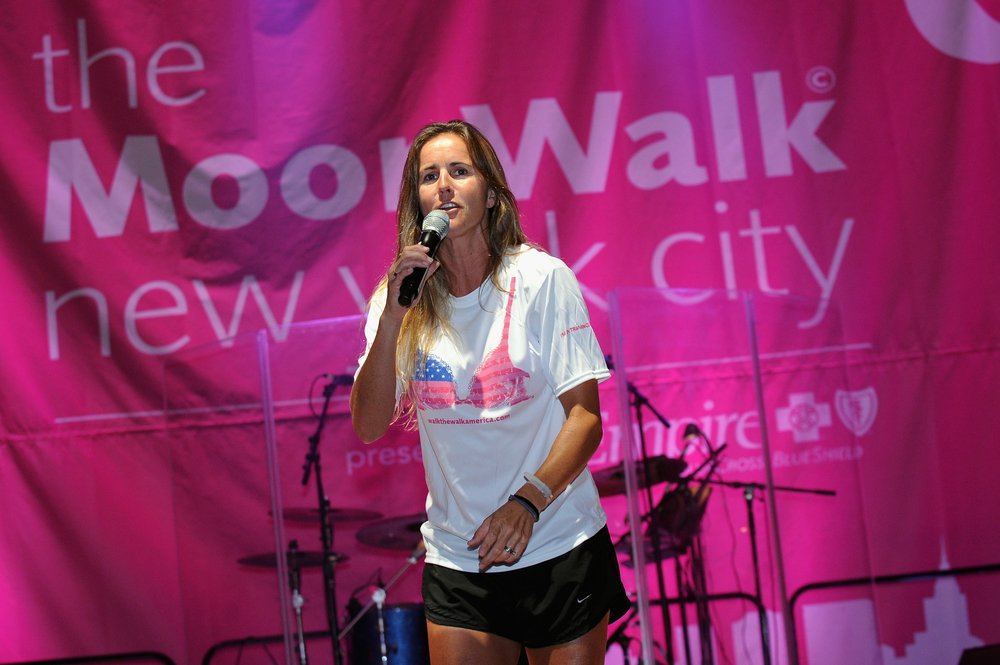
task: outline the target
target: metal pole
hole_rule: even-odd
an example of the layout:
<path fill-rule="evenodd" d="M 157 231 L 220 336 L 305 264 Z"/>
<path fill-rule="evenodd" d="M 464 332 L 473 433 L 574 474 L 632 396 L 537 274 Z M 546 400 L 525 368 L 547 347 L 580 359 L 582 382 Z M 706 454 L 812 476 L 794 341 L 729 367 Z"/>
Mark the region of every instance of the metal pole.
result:
<path fill-rule="evenodd" d="M 761 375 L 757 335 L 757 323 L 752 298 L 748 293 L 744 300 L 747 320 L 750 350 L 760 426 L 766 483 L 766 490 L 769 515 L 772 526 L 770 531 L 785 630 L 786 643 L 790 665 L 798 665 L 799 661 L 794 628 L 794 619 L 788 599 L 775 491 L 772 463 L 773 458 L 769 441 L 766 412 Z"/>

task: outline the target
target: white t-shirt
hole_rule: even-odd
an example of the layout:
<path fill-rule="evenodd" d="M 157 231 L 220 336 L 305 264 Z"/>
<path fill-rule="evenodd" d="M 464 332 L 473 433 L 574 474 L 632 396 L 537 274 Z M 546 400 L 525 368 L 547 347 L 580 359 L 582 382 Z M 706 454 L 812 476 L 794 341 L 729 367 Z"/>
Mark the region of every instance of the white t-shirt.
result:
<path fill-rule="evenodd" d="M 428 562 L 469 572 L 478 571 L 478 553 L 466 547 L 479 525 L 525 483 L 523 474 L 539 469 L 566 417 L 557 396 L 589 379 L 605 380 L 610 376 L 575 275 L 561 260 L 524 245 L 506 258 L 499 277 L 507 292 L 498 291 L 489 280 L 471 294 L 451 299 L 453 337 L 439 333 L 431 349 L 421 350 L 413 382 L 425 474 L 429 492 L 426 504 L 428 519 L 422 527 Z M 607 522 L 590 472 L 586 468 L 542 514 L 523 555 L 514 566 L 493 567 L 491 572 L 521 568 L 560 556 L 595 534 Z M 373 299 L 366 326 L 367 347 L 358 364 L 364 363 L 386 301 L 384 290 Z"/>

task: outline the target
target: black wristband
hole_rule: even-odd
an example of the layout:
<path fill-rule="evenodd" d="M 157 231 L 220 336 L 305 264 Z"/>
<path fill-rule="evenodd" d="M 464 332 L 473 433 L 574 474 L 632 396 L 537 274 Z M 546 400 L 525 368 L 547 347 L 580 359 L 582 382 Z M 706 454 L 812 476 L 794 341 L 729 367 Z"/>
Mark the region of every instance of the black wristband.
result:
<path fill-rule="evenodd" d="M 508 501 L 513 501 L 519 504 L 527 511 L 531 514 L 535 522 L 539 522 L 540 514 L 538 510 L 531 501 L 521 496 L 514 494 L 508 496 Z"/>

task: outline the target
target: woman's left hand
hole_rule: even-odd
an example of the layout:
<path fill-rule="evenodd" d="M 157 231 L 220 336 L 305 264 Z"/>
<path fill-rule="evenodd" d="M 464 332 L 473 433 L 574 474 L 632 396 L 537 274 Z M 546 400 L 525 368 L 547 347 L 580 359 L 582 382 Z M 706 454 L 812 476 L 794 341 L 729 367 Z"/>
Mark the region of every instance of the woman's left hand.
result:
<path fill-rule="evenodd" d="M 521 558 L 533 531 L 534 519 L 525 508 L 513 501 L 508 501 L 487 517 L 476 531 L 472 539 L 468 541 L 469 549 L 479 549 L 480 573 L 494 565 L 511 565 Z"/>

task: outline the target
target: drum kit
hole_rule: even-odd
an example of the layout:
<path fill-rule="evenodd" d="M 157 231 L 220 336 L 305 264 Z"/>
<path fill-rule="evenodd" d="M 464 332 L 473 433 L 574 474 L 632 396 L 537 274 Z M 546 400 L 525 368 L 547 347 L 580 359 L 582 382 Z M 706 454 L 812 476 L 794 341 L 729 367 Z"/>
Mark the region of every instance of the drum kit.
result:
<path fill-rule="evenodd" d="M 640 517 L 639 533 L 642 539 L 639 548 L 632 542 L 630 532 L 616 542 L 616 550 L 629 556 L 624 565 L 636 568 L 633 551 L 643 560 L 654 565 L 658 595 L 656 602 L 662 606 L 663 634 L 669 636 L 673 634 L 667 597 L 663 561 L 675 559 L 675 572 L 682 625 L 686 625 L 686 598 L 691 597 L 694 602 L 702 649 L 702 665 L 712 665 L 714 658 L 707 646 L 711 641 L 707 591 L 699 537 L 701 526 L 712 484 L 717 482 L 713 477 L 726 444 L 715 449 L 708 437 L 692 422 L 686 427 L 683 434 L 684 446 L 677 458 L 648 455 L 643 424 L 643 410 L 648 410 L 666 429 L 671 425 L 649 400 L 634 384 L 628 381 L 627 386 L 639 436 L 640 459 L 597 472 L 594 476 L 599 492 L 603 495 L 627 493 L 627 475 L 635 481 L 634 491 L 637 499 L 643 499 L 649 511 Z M 688 448 L 697 440 L 703 440 L 709 454 L 698 466 L 683 475 L 689 466 L 684 458 Z M 679 558 L 686 554 L 689 560 L 690 578 L 685 585 Z M 687 630 L 682 630 L 686 662 L 692 662 L 691 646 Z M 674 663 L 673 639 L 666 639 L 666 662 Z M 671 486 L 654 502 L 652 487 L 665 483 Z"/>
<path fill-rule="evenodd" d="M 420 605 L 386 606 L 387 591 L 425 554 L 419 527 L 427 519 L 424 513 L 389 519 L 374 511 L 354 508 L 332 507 L 323 485 L 320 444 L 332 397 L 338 386 L 350 386 L 353 382 L 352 375 L 320 375 L 328 381 L 323 390 L 323 400 L 314 433 L 309 437 L 301 484 L 305 486 L 314 478 L 318 508 L 289 508 L 282 511 L 283 521 L 312 524 L 320 527 L 322 552 L 300 551 L 296 540 L 290 542 L 283 562 L 277 552 L 252 555 L 238 560 L 245 565 L 287 567 L 292 606 L 295 616 L 296 648 L 299 665 L 308 665 L 307 634 L 303 626 L 301 584 L 300 572 L 303 567 L 319 565 L 323 571 L 326 629 L 322 635 L 331 639 L 333 665 L 343 665 L 341 644 L 349 635 L 351 639 L 351 665 L 366 665 L 373 663 L 400 665 L 425 665 L 430 661 L 426 629 Z M 347 561 L 348 557 L 333 550 L 334 526 L 337 522 L 373 522 L 358 531 L 358 542 L 380 548 L 396 550 L 412 549 L 410 556 L 387 583 L 381 583 L 381 575 L 368 603 L 362 606 L 352 597 L 346 626 L 339 627 L 335 567 Z"/>
<path fill-rule="evenodd" d="M 337 626 L 335 617 L 330 623 L 337 629 L 325 631 L 325 636 L 336 634 L 334 650 L 347 638 L 349 665 L 384 663 L 395 665 L 425 665 L 429 662 L 426 629 L 422 606 L 418 603 L 386 603 L 386 593 L 423 554 L 421 526 L 426 519 L 424 512 L 386 518 L 381 513 L 367 509 L 334 507 L 327 505 L 325 509 L 330 531 L 334 524 L 360 524 L 355 533 L 356 542 L 375 549 L 410 553 L 402 567 L 387 583 L 375 585 L 369 601 L 364 605 L 353 597 L 348 604 L 343 627 Z M 695 506 L 691 502 L 692 494 L 672 490 L 667 492 L 647 517 L 647 532 L 644 541 L 647 562 L 683 555 L 698 531 L 698 524 L 705 507 L 704 499 Z M 292 540 L 286 553 L 265 552 L 242 557 L 236 561 L 243 566 L 277 568 L 283 555 L 289 571 L 292 603 L 297 622 L 297 648 L 300 665 L 308 663 L 301 614 L 304 602 L 300 590 L 300 570 L 308 568 L 322 568 L 328 560 L 322 551 L 299 550 L 297 541 Z M 657 455 L 635 465 L 640 488 L 681 481 L 688 464 L 684 461 Z M 625 468 L 623 464 L 594 472 L 594 479 L 601 496 L 622 495 L 626 493 Z M 321 509 L 294 507 L 283 509 L 282 515 L 286 524 L 322 525 Z M 631 566 L 631 543 L 627 534 L 616 543 L 617 550 L 625 555 L 624 565 Z M 351 560 L 349 554 L 330 551 L 331 570 Z M 660 550 L 655 552 L 649 533 L 654 528 L 658 530 Z"/>
<path fill-rule="evenodd" d="M 682 477 L 688 466 L 684 460 L 659 455 L 634 462 L 638 490 L 645 490 L 657 485 L 666 483 L 674 485 L 663 494 L 650 511 L 642 518 L 645 525 L 644 542 L 644 558 L 648 563 L 672 558 L 685 554 L 700 530 L 701 521 L 706 509 L 710 489 L 707 483 L 699 485 L 693 484 L 695 473 Z M 594 477 L 599 493 L 603 496 L 626 495 L 624 462 L 614 466 L 595 472 Z M 616 549 L 630 558 L 623 562 L 628 567 L 633 567 L 631 541 L 630 534 L 626 533 L 616 544 Z"/>
<path fill-rule="evenodd" d="M 699 635 L 701 665 L 714 664 L 708 602 L 714 599 L 725 599 L 727 594 L 714 595 L 708 591 L 700 535 L 708 500 L 713 485 L 741 490 L 746 508 L 755 592 L 751 597 L 757 599 L 759 628 L 764 665 L 771 663 L 767 618 L 763 610 L 757 536 L 752 502 L 756 492 L 768 489 L 761 483 L 724 481 L 715 472 L 727 444 L 715 447 L 707 436 L 694 423 L 686 425 L 683 435 L 685 445 L 679 459 L 645 455 L 645 440 L 639 444 L 644 457 L 634 462 L 635 493 L 651 508 L 641 517 L 642 558 L 647 563 L 654 564 L 659 598 L 649 601 L 663 606 L 664 635 L 671 635 L 669 604 L 677 604 L 683 625 L 687 625 L 685 607 L 690 601 L 694 606 Z M 627 494 L 625 477 L 628 469 L 624 462 L 594 473 L 595 482 L 602 496 Z M 668 600 L 665 588 L 662 563 L 674 559 L 678 598 Z M 699 438 L 705 445 L 707 454 L 698 466 L 690 470 L 683 457 L 689 446 Z M 616 550 L 627 557 L 622 564 L 628 567 L 635 567 L 631 534 L 627 532 L 615 544 Z M 773 490 L 834 496 L 835 491 L 772 485 Z M 620 638 L 624 646 L 623 630 L 635 615 L 634 607 L 633 612 L 609 638 L 609 645 Z M 682 630 L 685 662 L 693 662 L 688 630 Z M 665 426 L 670 425 L 638 394 L 635 403 L 650 408 Z M 653 500 L 652 487 L 662 484 L 669 485 L 657 501 Z M 667 662 L 674 663 L 673 642 L 666 641 Z M 689 579 L 682 579 L 682 567 L 688 571 Z M 687 558 L 687 566 L 680 565 L 680 557 Z"/>
<path fill-rule="evenodd" d="M 426 665 L 429 661 L 426 629 L 422 605 L 418 603 L 386 604 L 386 593 L 424 553 L 420 527 L 426 519 L 426 512 L 384 519 L 380 513 L 366 509 L 328 507 L 327 518 L 331 523 L 370 522 L 357 530 L 356 539 L 361 544 L 380 549 L 411 552 L 400 570 L 386 583 L 376 585 L 369 602 L 363 605 L 353 597 L 348 605 L 347 622 L 338 630 L 334 646 L 335 652 L 339 657 L 339 643 L 349 637 L 349 665 L 367 665 L 377 663 L 391 663 L 395 665 Z M 308 663 L 301 617 L 303 599 L 300 592 L 300 570 L 306 568 L 322 568 L 327 560 L 322 551 L 299 550 L 297 540 L 292 540 L 286 553 L 265 552 L 241 557 L 236 562 L 244 566 L 278 568 L 280 557 L 284 556 L 288 564 L 293 607 L 297 620 L 297 651 L 301 665 Z M 286 523 L 320 524 L 320 510 L 311 508 L 287 508 L 281 512 Z M 347 562 L 351 558 L 344 553 L 330 552 L 332 568 Z"/>

